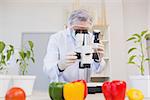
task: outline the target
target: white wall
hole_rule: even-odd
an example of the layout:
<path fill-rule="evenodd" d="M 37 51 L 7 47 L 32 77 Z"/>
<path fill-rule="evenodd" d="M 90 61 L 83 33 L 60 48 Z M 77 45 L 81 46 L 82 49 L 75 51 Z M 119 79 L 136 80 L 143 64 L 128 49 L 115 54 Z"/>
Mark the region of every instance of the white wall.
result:
<path fill-rule="evenodd" d="M 135 32 L 139 32 L 144 29 L 147 29 L 148 15 L 148 6 L 147 4 L 149 0 L 124 0 L 124 29 L 125 33 L 129 33 L 131 34 Z"/>
<path fill-rule="evenodd" d="M 2 7 L 3 9 L 1 2 L 0 4 L 0 38 L 2 38 L 1 31 L 2 33 L 2 18 L 3 12 Z"/>
<path fill-rule="evenodd" d="M 125 37 L 124 39 L 123 24 L 123 14 L 122 10 L 123 12 L 122 0 L 107 0 L 106 2 L 108 17 L 108 22 L 110 26 L 110 44 L 111 48 L 110 46 L 111 52 L 111 73 L 112 79 L 119 79 L 126 80 L 126 75 L 127 77 L 126 73 L 122 73 L 122 72 L 126 72 L 125 61 L 125 56 L 124 58 L 125 53 L 124 50 L 125 52 L 124 46 L 125 42 L 124 44 Z"/>
<path fill-rule="evenodd" d="M 4 28 L 3 28 L 5 33 L 4 37 L 9 43 L 13 43 L 17 48 L 20 48 L 21 44 L 21 33 L 24 32 L 46 32 L 57 31 L 63 29 L 63 14 L 63 10 L 61 5 L 36 3 L 13 3 L 7 2 L 9 3 L 4 3 L 4 12 L 5 10 L 4 17 Z M 11 38 L 8 36 L 12 35 Z"/>
<path fill-rule="evenodd" d="M 3 29 L 5 34 L 3 34 L 5 41 L 6 39 L 9 43 L 13 43 L 16 47 L 20 48 L 21 44 L 21 33 L 24 32 L 55 32 L 63 29 L 64 28 L 64 24 L 67 16 L 68 11 L 66 9 L 70 8 L 72 5 L 70 0 L 57 1 L 57 2 L 54 0 L 4 0 L 4 2 L 0 2 L 1 5 L 3 5 L 3 13 L 4 11 L 3 17 L 4 15 L 3 21 L 4 19 Z M 88 1 L 87 5 L 94 5 L 96 1 L 91 1 L 93 2 Z M 13 34 L 11 38 L 7 36 L 11 35 L 9 34 Z M 84 1 L 83 1 L 84 3 L 86 2 Z M 91 6 L 90 8 L 92 8 Z"/>
<path fill-rule="evenodd" d="M 148 0 L 148 26 L 150 29 L 150 0 Z"/>

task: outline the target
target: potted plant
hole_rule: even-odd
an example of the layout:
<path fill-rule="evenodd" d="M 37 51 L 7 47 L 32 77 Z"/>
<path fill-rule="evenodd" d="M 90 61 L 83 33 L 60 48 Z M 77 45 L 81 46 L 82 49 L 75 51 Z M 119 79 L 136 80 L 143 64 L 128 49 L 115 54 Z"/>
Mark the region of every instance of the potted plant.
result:
<path fill-rule="evenodd" d="M 17 75 L 13 76 L 13 86 L 22 88 L 25 92 L 27 96 L 30 96 L 32 93 L 33 88 L 34 84 L 34 83 L 36 76 L 31 75 L 27 75 L 28 71 L 28 69 L 30 61 L 33 61 L 31 62 L 35 63 L 34 57 L 34 53 L 33 51 L 34 45 L 32 41 L 28 41 L 28 45 L 26 46 L 29 48 L 24 49 L 26 48 L 22 48 L 18 53 L 19 56 L 18 57 L 16 61 L 17 64 L 18 62 L 19 66 L 19 75 Z"/>
<path fill-rule="evenodd" d="M 7 45 L 2 41 L 0 41 L 0 97 L 4 97 L 8 89 L 10 84 L 11 76 L 7 75 L 5 74 L 7 74 L 7 70 L 9 61 L 10 60 L 12 55 L 13 55 L 14 51 L 14 47 L 11 45 Z"/>
<path fill-rule="evenodd" d="M 150 97 L 150 75 L 146 75 L 145 73 L 145 69 L 146 65 L 150 60 L 150 59 L 147 55 L 147 52 L 146 51 L 150 48 L 146 46 L 146 40 L 150 37 L 150 33 L 147 29 L 146 31 L 142 31 L 142 32 L 138 34 L 139 33 L 136 33 L 132 35 L 131 36 L 127 41 L 131 43 L 132 43 L 133 46 L 130 49 L 129 47 L 128 53 L 129 57 L 128 60 L 128 64 L 131 64 L 136 66 L 140 73 L 140 75 L 138 75 L 130 76 L 130 80 L 132 87 L 139 89 L 142 91 L 145 97 Z"/>

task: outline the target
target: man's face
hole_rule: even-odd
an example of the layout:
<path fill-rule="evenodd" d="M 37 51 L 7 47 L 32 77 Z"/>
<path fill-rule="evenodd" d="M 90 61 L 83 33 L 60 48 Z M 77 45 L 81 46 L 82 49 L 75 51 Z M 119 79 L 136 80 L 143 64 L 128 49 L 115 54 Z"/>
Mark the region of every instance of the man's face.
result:
<path fill-rule="evenodd" d="M 81 22 L 73 24 L 71 27 L 75 30 L 87 30 L 91 29 L 91 24 L 89 22 L 81 21 Z"/>

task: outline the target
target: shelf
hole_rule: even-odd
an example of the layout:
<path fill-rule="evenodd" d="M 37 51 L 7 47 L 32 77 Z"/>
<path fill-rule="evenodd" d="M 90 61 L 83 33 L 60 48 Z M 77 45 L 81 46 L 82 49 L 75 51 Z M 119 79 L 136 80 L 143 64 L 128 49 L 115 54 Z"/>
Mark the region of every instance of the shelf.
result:
<path fill-rule="evenodd" d="M 110 41 L 106 40 L 100 40 L 104 43 L 108 43 Z"/>
<path fill-rule="evenodd" d="M 92 74 L 91 77 L 95 77 L 104 78 L 109 78 L 109 75 L 105 75 L 97 74 Z"/>
<path fill-rule="evenodd" d="M 98 29 L 107 30 L 109 26 L 109 25 L 104 26 L 100 25 L 95 25 L 94 24 L 93 29 Z"/>
<path fill-rule="evenodd" d="M 104 60 L 109 60 L 109 57 L 104 57 Z"/>
<path fill-rule="evenodd" d="M 102 77 L 100 78 L 105 77 L 110 77 L 110 69 L 111 65 L 110 60 L 111 60 L 110 55 L 110 41 L 109 34 L 110 36 L 109 29 L 109 25 L 104 26 L 98 25 L 94 25 L 93 28 L 94 29 L 92 30 L 97 29 L 101 31 L 101 33 L 99 37 L 100 40 L 104 46 L 104 57 L 103 58 L 106 64 L 105 63 L 105 68 L 99 73 L 98 73 L 92 77 L 97 77 L 95 78 L 99 77 L 97 78 Z"/>

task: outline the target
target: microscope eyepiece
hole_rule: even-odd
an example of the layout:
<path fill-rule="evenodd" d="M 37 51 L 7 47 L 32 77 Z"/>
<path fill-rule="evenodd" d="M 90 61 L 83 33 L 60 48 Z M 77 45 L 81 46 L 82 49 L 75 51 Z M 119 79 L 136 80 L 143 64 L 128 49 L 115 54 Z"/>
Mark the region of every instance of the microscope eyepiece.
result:
<path fill-rule="evenodd" d="M 99 39 L 100 30 L 95 30 L 93 31 L 94 39 L 94 43 L 99 43 L 100 42 Z"/>
<path fill-rule="evenodd" d="M 84 29 L 76 29 L 75 32 L 75 34 L 88 34 L 88 30 Z"/>

